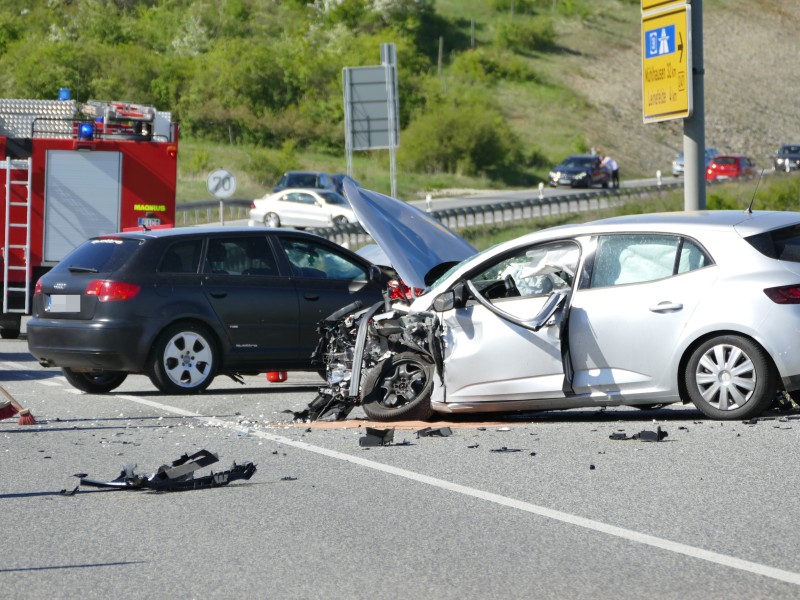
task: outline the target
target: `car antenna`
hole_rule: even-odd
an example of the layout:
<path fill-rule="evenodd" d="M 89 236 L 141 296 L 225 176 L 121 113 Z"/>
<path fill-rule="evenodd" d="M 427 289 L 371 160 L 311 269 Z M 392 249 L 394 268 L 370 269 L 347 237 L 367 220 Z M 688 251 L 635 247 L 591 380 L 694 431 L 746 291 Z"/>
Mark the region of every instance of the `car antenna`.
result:
<path fill-rule="evenodd" d="M 748 214 L 752 214 L 752 209 L 755 198 L 756 193 L 760 184 L 761 179 L 763 176 L 765 169 L 762 168 L 760 172 L 758 181 L 752 197 L 748 207 L 745 212 Z"/>

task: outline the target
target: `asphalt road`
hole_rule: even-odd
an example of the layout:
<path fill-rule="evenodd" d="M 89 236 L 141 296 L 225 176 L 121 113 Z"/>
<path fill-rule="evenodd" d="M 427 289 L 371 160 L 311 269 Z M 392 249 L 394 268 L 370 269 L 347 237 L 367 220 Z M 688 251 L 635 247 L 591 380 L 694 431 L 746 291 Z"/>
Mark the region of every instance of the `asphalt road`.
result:
<path fill-rule="evenodd" d="M 313 398 L 319 381 L 314 374 L 291 373 L 288 382 L 268 385 L 262 377 L 248 377 L 245 386 L 219 378 L 207 393 L 192 397 L 158 395 L 147 378 L 132 375 L 114 395 L 85 395 L 70 388 L 57 370 L 39 368 L 22 341 L 1 340 L 0 384 L 35 415 L 36 425 L 19 425 L 16 416 L 0 421 L 0 499 L 5 510 L 0 584 L 4 598 L 475 598 L 800 598 L 798 497 L 800 490 L 797 461 L 800 420 L 778 414 L 754 424 L 709 422 L 688 406 L 652 411 L 592 409 L 430 423 L 453 428 L 450 437 L 416 437 L 417 423 L 395 425 L 395 445 L 367 448 L 358 445 L 366 424 L 359 409 L 348 424 L 292 424 L 290 411 L 299 411 Z M 58 492 L 76 487 L 75 472 L 106 481 L 116 477 L 124 464 L 136 463 L 136 473 L 147 474 L 200 447 L 219 454 L 218 470 L 251 460 L 258 465 L 254 477 L 224 487 L 183 492 L 105 491 L 83 486 L 71 497 Z M 655 431 L 658 425 L 669 434 L 661 443 L 609 439 L 610 434 Z"/>

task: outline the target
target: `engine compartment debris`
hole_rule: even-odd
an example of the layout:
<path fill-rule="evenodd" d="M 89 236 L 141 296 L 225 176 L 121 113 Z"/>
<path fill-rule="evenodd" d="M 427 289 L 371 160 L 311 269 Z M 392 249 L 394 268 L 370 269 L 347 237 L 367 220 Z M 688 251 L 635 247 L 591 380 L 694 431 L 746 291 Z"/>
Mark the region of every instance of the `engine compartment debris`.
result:
<path fill-rule="evenodd" d="M 134 490 L 150 490 L 164 492 L 192 490 L 224 486 L 234 480 L 249 480 L 256 471 L 256 465 L 251 462 L 240 464 L 233 463 L 230 469 L 199 477 L 194 476 L 195 471 L 219 461 L 218 455 L 202 448 L 190 456 L 187 452 L 169 465 L 162 465 L 155 472 L 148 476 L 135 473 L 136 464 L 124 465 L 120 475 L 111 481 L 103 481 L 89 478 L 83 473 L 75 475 L 80 477 L 80 484 L 88 487 Z"/>

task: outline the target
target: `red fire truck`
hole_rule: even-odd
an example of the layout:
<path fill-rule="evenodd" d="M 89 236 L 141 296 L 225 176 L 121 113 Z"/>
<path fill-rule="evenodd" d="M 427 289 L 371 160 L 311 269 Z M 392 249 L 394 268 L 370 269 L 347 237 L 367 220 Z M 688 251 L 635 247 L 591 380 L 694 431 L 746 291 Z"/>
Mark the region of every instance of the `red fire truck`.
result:
<path fill-rule="evenodd" d="M 168 113 L 157 111 L 152 107 L 122 102 L 77 102 L 73 100 L 20 100 L 0 99 L 0 158 L 0 191 L 4 200 L 0 226 L 2 237 L 1 255 L 3 291 L 0 337 L 13 339 L 19 335 L 22 316 L 29 313 L 32 292 L 37 280 L 75 247 L 91 236 L 133 228 L 174 226 L 177 170 L 178 128 Z"/>

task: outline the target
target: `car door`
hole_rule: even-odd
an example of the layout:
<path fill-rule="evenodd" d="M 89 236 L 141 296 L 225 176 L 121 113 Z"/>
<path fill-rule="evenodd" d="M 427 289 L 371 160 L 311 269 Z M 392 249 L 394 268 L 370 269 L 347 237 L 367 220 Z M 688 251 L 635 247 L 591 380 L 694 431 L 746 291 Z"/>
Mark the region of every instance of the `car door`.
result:
<path fill-rule="evenodd" d="M 715 272 L 710 268 L 713 262 L 700 245 L 691 239 L 675 235 L 632 233 L 598 236 L 593 257 L 587 259 L 579 285 L 572 298 L 569 325 L 569 353 L 574 372 L 572 384 L 575 393 L 625 394 L 632 397 L 639 393 L 677 395 L 677 374 L 671 369 L 684 328 L 703 296 L 714 282 Z"/>
<path fill-rule="evenodd" d="M 299 339 L 299 310 L 296 291 L 289 276 L 280 274 L 275 256 L 267 235 L 221 235 L 208 238 L 203 270 L 203 288 L 208 300 L 227 333 L 230 350 L 224 361 L 227 367 L 231 364 L 257 366 L 262 368 L 305 358 L 305 349 L 301 347 Z"/>
<path fill-rule="evenodd" d="M 445 332 L 444 402 L 484 403 L 532 401 L 563 397 L 564 377 L 561 343 L 564 312 L 580 256 L 580 247 L 574 241 L 559 241 L 525 247 L 484 263 L 469 278 L 470 283 L 490 306 L 472 299 L 465 306 L 443 312 L 441 316 Z M 554 313 L 543 317 L 544 325 L 536 331 L 519 323 L 537 318 L 553 299 L 558 294 Z"/>
<path fill-rule="evenodd" d="M 370 264 L 325 239 L 308 236 L 297 236 L 287 233 L 275 237 L 280 259 L 292 272 L 291 279 L 297 295 L 299 347 L 309 355 L 319 341 L 317 323 L 341 308 L 358 300 L 365 306 L 369 306 L 381 300 L 385 282 L 370 276 Z"/>

